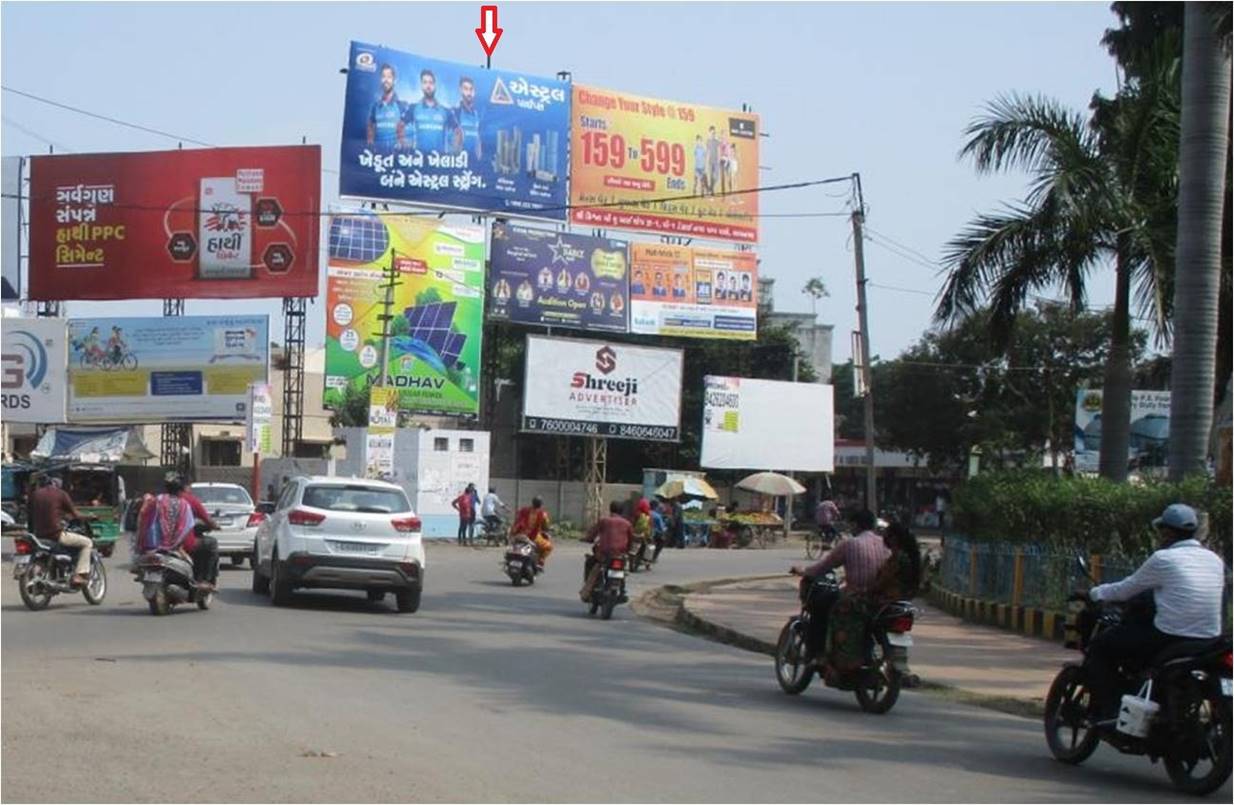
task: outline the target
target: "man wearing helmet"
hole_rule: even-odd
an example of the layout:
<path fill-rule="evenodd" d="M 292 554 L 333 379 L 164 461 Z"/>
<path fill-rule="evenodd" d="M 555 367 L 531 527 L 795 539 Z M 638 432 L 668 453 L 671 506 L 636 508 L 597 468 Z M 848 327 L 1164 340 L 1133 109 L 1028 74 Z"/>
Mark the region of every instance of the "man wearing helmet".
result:
<path fill-rule="evenodd" d="M 1152 623 L 1128 621 L 1100 633 L 1090 647 L 1086 662 L 1091 682 L 1101 708 L 1099 719 L 1115 718 L 1120 697 L 1118 666 L 1127 663 L 1145 664 L 1167 646 L 1178 641 L 1213 638 L 1221 634 L 1221 612 L 1225 571 L 1222 558 L 1203 546 L 1196 537 L 1198 519 L 1195 510 L 1185 504 L 1172 504 L 1153 523 L 1160 537 L 1160 546 L 1135 573 L 1119 582 L 1093 587 L 1088 594 L 1093 601 L 1124 602 L 1140 594 L 1151 592 L 1156 610 Z"/>

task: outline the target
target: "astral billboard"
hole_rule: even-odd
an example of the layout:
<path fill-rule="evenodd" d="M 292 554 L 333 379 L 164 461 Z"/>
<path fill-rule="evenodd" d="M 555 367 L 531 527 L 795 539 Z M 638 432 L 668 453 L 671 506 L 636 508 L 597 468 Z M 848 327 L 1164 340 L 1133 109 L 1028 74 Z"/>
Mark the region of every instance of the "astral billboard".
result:
<path fill-rule="evenodd" d="M 631 245 L 631 308 L 630 331 L 634 333 L 753 341 L 757 335 L 757 311 L 758 263 L 755 253 L 692 248 L 672 245 L 637 243 Z"/>
<path fill-rule="evenodd" d="M 1134 468 L 1162 468 L 1167 467 L 1169 429 L 1170 391 L 1133 390 L 1131 398 L 1131 417 L 1128 465 Z M 1081 389 L 1077 392 L 1074 451 L 1075 469 L 1082 472 L 1098 472 L 1101 448 L 1101 420 L 1103 391 L 1099 389 Z"/>
<path fill-rule="evenodd" d="M 0 300 L 14 301 L 20 298 L 20 270 L 21 192 L 24 161 L 22 157 L 4 157 L 0 162 L 0 234 Z"/>
<path fill-rule="evenodd" d="M 29 297 L 33 300 L 113 300 L 143 298 L 216 298 L 311 297 L 317 295 L 320 191 L 320 148 L 316 146 L 251 147 L 152 152 L 38 156 L 31 158 Z"/>
<path fill-rule="evenodd" d="M 680 403 L 683 356 L 682 350 L 636 347 L 607 341 L 553 338 L 531 335 L 527 336 L 522 431 L 673 442 L 680 440 Z"/>
<path fill-rule="evenodd" d="M 831 385 L 717 376 L 706 376 L 700 466 L 719 469 L 830 472 L 834 470 L 834 391 Z"/>
<path fill-rule="evenodd" d="M 210 420 L 247 423 L 250 385 L 268 381 L 269 347 L 268 317 L 263 315 L 240 316 L 207 316 L 77 319 L 69 320 L 68 416 L 69 422 L 144 423 Z"/>
<path fill-rule="evenodd" d="M 423 57 L 379 46 L 352 42 L 348 68 L 340 169 L 340 195 L 561 219 L 565 218 L 570 90 L 567 82 L 503 70 L 491 70 Z"/>
<path fill-rule="evenodd" d="M 628 332 L 629 300 L 628 251 L 626 242 L 497 223 L 492 228 L 489 282 L 489 318 L 527 324 L 554 326 L 602 332 Z"/>
<path fill-rule="evenodd" d="M 479 226 L 445 224 L 434 218 L 355 212 L 331 217 L 326 315 L 325 407 L 340 408 L 348 392 L 364 394 L 379 374 L 383 308 L 385 296 L 383 273 L 393 263 L 396 273 L 386 361 L 387 384 L 399 390 L 401 410 L 460 415 L 477 414 L 484 285 L 485 231 Z"/>
<path fill-rule="evenodd" d="M 759 185 L 759 120 L 756 114 L 647 98 L 574 84 L 571 114 L 570 200 L 572 221 L 581 224 L 750 243 L 758 241 L 758 193 L 748 192 Z"/>
<path fill-rule="evenodd" d="M 3 402 L 3 420 L 10 422 L 50 424 L 64 423 L 66 408 L 66 323 L 64 319 L 39 318 L 35 319 L 4 318 L 2 333 L 2 371 L 0 385 Z"/>

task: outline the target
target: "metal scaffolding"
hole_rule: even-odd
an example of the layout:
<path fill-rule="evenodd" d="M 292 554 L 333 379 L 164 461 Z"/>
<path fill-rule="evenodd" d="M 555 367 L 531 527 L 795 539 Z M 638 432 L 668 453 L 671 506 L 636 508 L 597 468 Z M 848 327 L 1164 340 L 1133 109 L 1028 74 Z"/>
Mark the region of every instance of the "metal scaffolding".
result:
<path fill-rule="evenodd" d="M 607 460 L 607 439 L 600 437 L 586 437 L 584 490 L 585 494 L 585 525 L 593 523 L 606 513 L 604 496 Z"/>
<path fill-rule="evenodd" d="M 188 423 L 166 423 L 161 426 L 160 451 L 161 463 L 163 467 L 175 470 L 188 479 L 192 476 L 192 425 Z M 180 298 L 163 299 L 163 317 L 177 317 L 185 315 L 185 299 Z"/>
<path fill-rule="evenodd" d="M 283 384 L 282 456 L 294 457 L 297 444 L 303 437 L 305 342 L 305 333 L 307 297 L 289 297 L 283 299 L 284 330 Z"/>

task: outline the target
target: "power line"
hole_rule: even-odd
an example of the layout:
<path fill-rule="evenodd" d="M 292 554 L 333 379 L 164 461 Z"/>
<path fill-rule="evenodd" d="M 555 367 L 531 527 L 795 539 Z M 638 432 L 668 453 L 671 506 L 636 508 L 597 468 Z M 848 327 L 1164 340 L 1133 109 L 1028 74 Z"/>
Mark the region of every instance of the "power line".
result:
<path fill-rule="evenodd" d="M 1 90 L 55 107 L 105 121 L 117 125 L 153 134 L 175 140 L 208 147 L 217 147 L 210 143 L 125 121 L 106 115 L 93 112 L 6 86 L 0 85 Z"/>
<path fill-rule="evenodd" d="M 62 151 L 71 152 L 72 150 L 55 141 L 50 139 L 6 116 L 2 116 L 2 122 L 33 138 L 57 149 Z"/>
<path fill-rule="evenodd" d="M 938 295 L 934 292 L 904 287 L 900 286 L 888 285 L 872 282 L 867 282 L 867 286 L 881 289 L 906 293 L 916 294 L 933 297 Z"/>
<path fill-rule="evenodd" d="M 915 256 L 925 263 L 937 268 L 941 268 L 934 259 L 927 256 L 913 248 L 905 245 L 884 234 L 867 226 L 865 231 L 878 237 L 898 248 Z"/>

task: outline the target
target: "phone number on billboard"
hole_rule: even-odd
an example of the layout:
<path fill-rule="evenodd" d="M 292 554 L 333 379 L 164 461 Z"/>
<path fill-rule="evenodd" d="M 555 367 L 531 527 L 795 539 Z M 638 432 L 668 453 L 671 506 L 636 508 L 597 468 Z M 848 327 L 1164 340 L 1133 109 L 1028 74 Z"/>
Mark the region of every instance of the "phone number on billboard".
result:
<path fill-rule="evenodd" d="M 599 423 L 583 421 L 536 417 L 523 417 L 523 431 L 560 434 L 667 441 L 679 441 L 679 431 L 675 427 L 612 423 Z"/>

